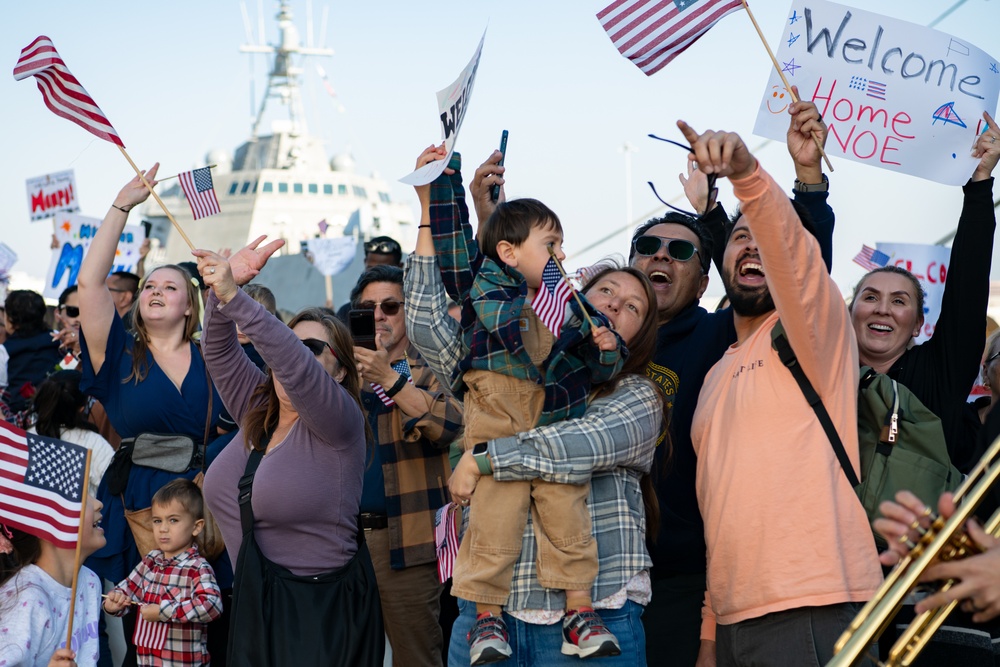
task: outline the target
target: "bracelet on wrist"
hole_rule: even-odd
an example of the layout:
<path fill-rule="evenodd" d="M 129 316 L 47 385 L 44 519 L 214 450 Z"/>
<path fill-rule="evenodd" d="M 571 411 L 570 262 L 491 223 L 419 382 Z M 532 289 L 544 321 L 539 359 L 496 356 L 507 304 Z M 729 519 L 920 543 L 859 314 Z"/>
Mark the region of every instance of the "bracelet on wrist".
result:
<path fill-rule="evenodd" d="M 419 229 L 424 228 L 429 228 L 432 226 L 429 224 L 420 224 L 416 227 Z"/>
<path fill-rule="evenodd" d="M 406 384 L 408 379 L 406 375 L 400 373 L 398 378 L 396 382 L 389 388 L 385 390 L 386 396 L 391 398 L 401 391 Z"/>
<path fill-rule="evenodd" d="M 125 213 L 129 213 L 132 208 L 134 208 L 134 205 L 133 205 L 126 209 L 121 207 L 114 204 L 112 204 L 112 207 L 121 211 Z"/>

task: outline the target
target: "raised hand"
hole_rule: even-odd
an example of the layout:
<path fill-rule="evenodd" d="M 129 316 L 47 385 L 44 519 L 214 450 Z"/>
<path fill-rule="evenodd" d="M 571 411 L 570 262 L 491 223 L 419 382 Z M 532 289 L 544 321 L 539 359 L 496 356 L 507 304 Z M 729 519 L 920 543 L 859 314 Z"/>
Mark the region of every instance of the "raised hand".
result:
<path fill-rule="evenodd" d="M 233 271 L 229 260 L 216 253 L 199 249 L 191 252 L 198 259 L 196 264 L 206 286 L 212 289 L 221 304 L 227 304 L 236 294 L 239 290 L 239 286 L 233 276 Z"/>
<path fill-rule="evenodd" d="M 795 164 L 797 177 L 804 183 L 819 183 L 822 179 L 822 157 L 814 136 L 819 138 L 821 144 L 825 147 L 828 131 L 815 104 L 800 99 L 797 86 L 792 86 L 793 95 L 800 100 L 789 106 L 790 122 L 786 136 L 788 151 Z"/>
<path fill-rule="evenodd" d="M 973 157 L 980 158 L 980 162 L 972 177 L 973 182 L 989 179 L 1000 158 L 1000 127 L 988 113 L 984 111 L 983 116 L 989 128 L 979 136 L 974 144 L 972 153 Z"/>
<path fill-rule="evenodd" d="M 686 196 L 694 211 L 708 213 L 705 209 L 708 201 L 709 196 L 708 177 L 696 167 L 696 163 L 693 157 L 689 155 L 687 163 L 687 177 L 682 173 L 678 175 Z M 713 208 L 718 205 L 717 201 L 713 203 Z"/>
<path fill-rule="evenodd" d="M 503 157 L 499 150 L 495 150 L 477 169 L 470 185 L 470 191 L 473 197 L 473 201 L 480 226 L 488 219 L 499 203 L 505 201 L 506 197 L 503 185 L 505 181 L 502 176 L 505 171 L 505 167 L 498 164 Z M 500 194 L 496 203 L 492 199 L 491 190 L 493 186 L 500 184 Z"/>
<path fill-rule="evenodd" d="M 150 190 L 143 184 L 138 175 L 137 175 L 124 186 L 115 199 L 114 206 L 129 210 L 133 207 L 145 201 L 150 195 Z M 152 188 L 158 183 L 155 179 L 159 166 L 158 161 L 147 171 L 143 171 L 144 178 Z"/>
<path fill-rule="evenodd" d="M 431 145 L 424 149 L 418 157 L 416 163 L 415 169 L 419 169 L 432 162 L 446 158 L 447 152 L 444 142 L 439 145 Z M 422 206 L 429 205 L 430 191 L 430 184 L 414 186 L 415 191 Z M 454 170 L 446 168 L 444 173 L 449 174 L 454 173 Z"/>
<path fill-rule="evenodd" d="M 261 270 L 273 253 L 285 245 L 285 239 L 273 240 L 262 247 L 258 247 L 267 235 L 263 235 L 258 237 L 244 248 L 228 257 L 233 277 L 237 285 L 241 286 L 250 282 Z"/>
<path fill-rule="evenodd" d="M 699 170 L 707 174 L 715 174 L 719 177 L 726 177 L 736 180 L 749 176 L 756 169 L 757 161 L 749 151 L 739 134 L 729 132 L 708 130 L 700 135 L 682 119 L 676 124 L 691 146 Z"/>

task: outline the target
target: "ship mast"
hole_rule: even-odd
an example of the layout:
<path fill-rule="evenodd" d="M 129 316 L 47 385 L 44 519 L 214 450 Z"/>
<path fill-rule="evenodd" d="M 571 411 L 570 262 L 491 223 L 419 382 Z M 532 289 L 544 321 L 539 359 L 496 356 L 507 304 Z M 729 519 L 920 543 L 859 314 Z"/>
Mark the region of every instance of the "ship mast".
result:
<path fill-rule="evenodd" d="M 289 134 L 293 137 L 301 137 L 307 133 L 306 120 L 301 95 L 301 77 L 303 70 L 293 63 L 293 55 L 330 57 L 334 53 L 333 49 L 301 46 L 298 33 L 292 21 L 292 13 L 288 0 L 281 0 L 279 12 L 276 16 L 279 28 L 280 40 L 278 46 L 246 44 L 240 47 L 240 52 L 274 54 L 273 64 L 268 77 L 267 87 L 252 129 L 252 140 L 258 139 L 260 126 L 269 99 L 275 98 L 287 105 L 292 128 Z"/>

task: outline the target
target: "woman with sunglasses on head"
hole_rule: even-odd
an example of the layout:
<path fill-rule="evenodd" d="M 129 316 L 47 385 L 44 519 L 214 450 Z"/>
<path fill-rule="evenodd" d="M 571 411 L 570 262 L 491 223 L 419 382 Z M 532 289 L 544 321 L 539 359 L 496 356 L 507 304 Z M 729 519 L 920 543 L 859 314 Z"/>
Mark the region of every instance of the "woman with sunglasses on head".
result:
<path fill-rule="evenodd" d="M 591 277 L 584 291 L 592 305 L 606 315 L 628 347 L 629 355 L 621 373 L 611 381 L 595 387 L 583 416 L 528 430 L 512 437 L 490 440 L 479 459 L 472 450 L 462 455 L 449 483 L 453 500 L 467 504 L 486 465 L 496 481 L 522 481 L 540 479 L 562 483 L 590 483 L 588 503 L 598 555 L 598 574 L 590 593 L 606 627 L 617 637 L 621 655 L 601 658 L 601 665 L 645 664 L 645 638 L 639 618 L 649 598 L 649 558 L 645 545 L 647 519 L 657 526 L 657 503 L 645 475 L 652 464 L 653 450 L 663 430 L 663 395 L 642 374 L 655 344 L 656 300 L 647 278 L 635 269 L 607 266 Z M 560 653 L 566 595 L 542 587 L 534 562 L 545 537 L 538 537 L 534 519 L 530 517 L 519 545 L 510 545 L 520 551 L 503 616 L 512 663 L 527 665 L 577 664 L 579 658 Z M 447 315 L 448 302 L 429 229 L 420 229 L 416 250 L 407 260 L 405 283 L 407 327 L 410 337 L 435 372 L 446 381 L 467 353 L 458 323 Z M 431 208 L 464 224 L 467 216 L 460 176 L 446 171 L 445 182 L 416 189 L 422 205 L 422 224 L 429 222 Z M 453 626 L 448 665 L 470 664 L 470 648 L 467 637 L 476 620 L 475 604 L 459 599 L 460 615 Z M 502 178 L 486 180 L 484 168 L 479 167 L 470 187 L 480 216 L 489 215 L 494 205 L 489 192 Z M 417 167 L 444 156 L 443 150 L 431 147 L 420 156 Z"/>
<path fill-rule="evenodd" d="M 973 451 L 980 420 L 966 401 L 980 369 L 985 341 L 985 323 L 989 293 L 989 279 L 996 222 L 993 200 L 993 172 L 1000 158 L 1000 128 L 988 114 L 983 114 L 989 127 L 975 142 L 973 156 L 980 159 L 970 180 L 963 188 L 964 202 L 951 250 L 945 283 L 940 313 L 931 338 L 918 346 L 911 344 L 924 327 L 924 293 L 917 278 L 903 268 L 891 265 L 871 271 L 858 282 L 850 308 L 858 343 L 860 362 L 906 386 L 928 409 L 941 418 L 948 450 L 954 465 L 965 473 L 974 464 Z"/>
<path fill-rule="evenodd" d="M 384 643 L 374 572 L 358 521 L 369 431 L 361 409 L 359 375 L 354 359 L 353 342 L 347 328 L 325 309 L 309 308 L 299 313 L 286 326 L 236 284 L 249 282 L 283 241 L 276 241 L 259 254 L 248 248 L 227 259 L 217 254 L 197 249 L 198 268 L 209 289 L 202 339 L 207 362 L 226 405 L 240 429 L 208 470 L 205 486 L 206 501 L 222 531 L 231 559 L 236 563 L 229 658 L 232 664 L 250 665 L 382 664 Z M 300 610 L 277 607 L 285 574 L 272 581 L 272 572 L 288 573 L 302 587 L 302 580 L 315 580 L 314 594 L 297 602 L 303 615 L 290 628 L 287 614 Z M 237 335 L 237 325 L 266 362 L 267 370 L 262 372 L 242 350 Z M 355 587 L 345 599 L 343 586 Z M 338 602 L 342 605 L 330 612 L 330 605 Z"/>

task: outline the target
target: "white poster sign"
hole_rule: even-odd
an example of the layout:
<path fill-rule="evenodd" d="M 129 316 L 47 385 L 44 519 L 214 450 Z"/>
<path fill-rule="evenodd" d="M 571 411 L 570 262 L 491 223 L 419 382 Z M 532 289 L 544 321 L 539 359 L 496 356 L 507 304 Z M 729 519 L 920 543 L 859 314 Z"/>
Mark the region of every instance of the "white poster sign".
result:
<path fill-rule="evenodd" d="M 68 170 L 32 178 L 26 180 L 27 199 L 31 221 L 36 221 L 50 217 L 59 212 L 76 212 L 80 208 L 76 194 L 75 176 L 73 170 Z"/>
<path fill-rule="evenodd" d="M 877 243 L 877 249 L 890 257 L 887 264 L 901 267 L 912 273 L 920 281 L 926 295 L 924 305 L 924 324 L 916 342 L 921 343 L 929 339 L 933 334 L 936 322 L 940 314 L 941 305 L 951 252 L 950 248 L 944 246 L 902 243 Z"/>
<path fill-rule="evenodd" d="M 447 153 L 444 158 L 427 164 L 399 180 L 403 183 L 416 186 L 429 184 L 442 174 L 450 161 L 459 132 L 469 104 L 486 34 L 485 30 L 473 57 L 454 83 L 437 93 L 442 135 Z"/>
<path fill-rule="evenodd" d="M 796 85 L 803 99 L 814 101 L 829 129 L 827 154 L 951 185 L 965 184 L 979 162 L 969 156 L 976 137 L 985 130 L 984 110 L 994 116 L 1000 87 L 1000 61 L 967 42 L 932 29 L 822 0 L 794 0 L 787 16 L 777 59 L 790 85 Z M 754 133 L 784 142 L 788 126 L 787 107 L 793 100 L 773 67 L 759 107 Z"/>
<path fill-rule="evenodd" d="M 346 269 L 351 263 L 356 255 L 357 243 L 353 237 L 334 237 L 332 238 L 315 238 L 307 240 L 308 250 L 311 255 L 314 266 L 325 276 L 335 275 Z"/>
<path fill-rule="evenodd" d="M 58 247 L 54 249 L 47 274 L 43 295 L 48 298 L 57 298 L 65 288 L 76 284 L 78 273 L 84 257 L 89 249 L 91 241 L 101 223 L 100 219 L 71 214 L 60 213 L 56 215 L 54 236 Z M 135 272 L 139 257 L 139 249 L 145 237 L 144 228 L 140 225 L 127 225 L 122 233 L 110 273 L 121 271 Z"/>
<path fill-rule="evenodd" d="M 17 260 L 18 256 L 14 250 L 4 243 L 0 242 L 0 280 L 5 280 L 9 275 L 10 270 Z"/>

